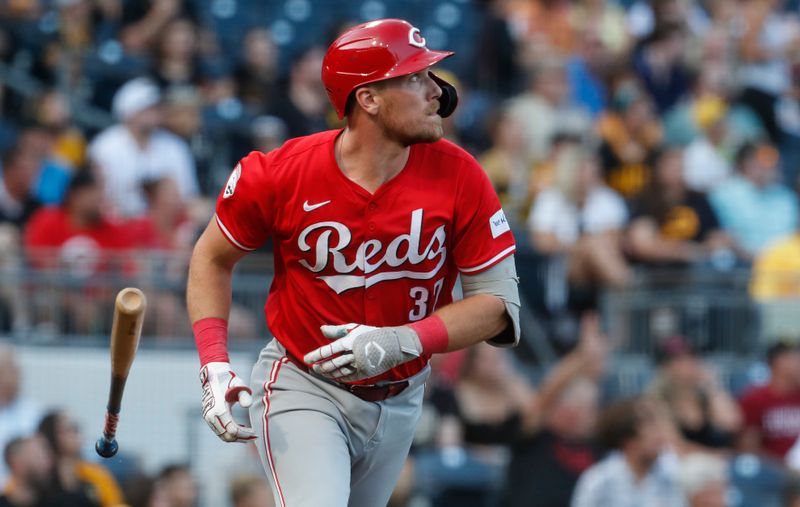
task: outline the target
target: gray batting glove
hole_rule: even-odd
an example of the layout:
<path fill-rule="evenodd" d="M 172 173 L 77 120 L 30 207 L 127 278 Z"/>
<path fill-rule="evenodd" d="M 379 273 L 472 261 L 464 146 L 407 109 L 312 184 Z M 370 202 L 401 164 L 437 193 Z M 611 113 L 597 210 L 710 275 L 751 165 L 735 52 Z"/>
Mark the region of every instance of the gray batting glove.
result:
<path fill-rule="evenodd" d="M 398 365 L 419 357 L 423 350 L 417 332 L 406 326 L 378 328 L 359 324 L 352 323 L 341 325 L 322 325 L 321 330 L 323 335 L 336 341 L 318 348 L 304 356 L 304 362 L 312 367 L 313 371 L 321 375 L 337 381 L 354 381 L 374 377 L 383 373 Z"/>
<path fill-rule="evenodd" d="M 218 437 L 227 442 L 246 442 L 257 438 L 251 428 L 237 423 L 233 418 L 232 411 L 232 405 L 238 402 L 242 407 L 249 408 L 252 403 L 251 389 L 232 371 L 229 362 L 209 362 L 200 369 L 200 378 L 203 391 L 202 402 L 204 419 Z"/>

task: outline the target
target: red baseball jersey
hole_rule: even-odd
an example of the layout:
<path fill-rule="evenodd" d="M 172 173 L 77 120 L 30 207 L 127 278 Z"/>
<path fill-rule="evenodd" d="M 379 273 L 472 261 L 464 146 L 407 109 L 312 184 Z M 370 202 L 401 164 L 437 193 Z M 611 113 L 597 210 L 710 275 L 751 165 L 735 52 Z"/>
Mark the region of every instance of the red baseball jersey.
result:
<path fill-rule="evenodd" d="M 268 327 L 290 354 L 301 361 L 305 354 L 329 342 L 318 329 L 324 324 L 360 323 L 378 327 L 403 325 L 429 316 L 437 308 L 449 304 L 458 273 L 479 273 L 514 253 L 515 243 L 497 197 L 484 171 L 470 154 L 446 140 L 411 146 L 409 158 L 402 171 L 372 194 L 347 178 L 335 162 L 334 142 L 340 129 L 291 140 L 270 153 L 254 152 L 243 158 L 233 171 L 217 202 L 216 221 L 228 240 L 239 249 L 254 250 L 271 237 L 273 241 L 275 273 L 265 308 Z M 367 382 L 404 379 L 416 373 L 429 361 L 427 356 L 403 364 Z"/>

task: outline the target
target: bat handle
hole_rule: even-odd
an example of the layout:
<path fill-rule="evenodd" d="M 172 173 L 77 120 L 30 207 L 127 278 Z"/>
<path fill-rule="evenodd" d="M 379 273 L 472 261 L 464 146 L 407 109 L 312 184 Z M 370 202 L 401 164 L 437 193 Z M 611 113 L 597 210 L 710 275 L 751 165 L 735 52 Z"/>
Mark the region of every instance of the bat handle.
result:
<path fill-rule="evenodd" d="M 115 412 L 109 409 L 106 413 L 103 435 L 96 443 L 95 448 L 96 452 L 102 457 L 107 458 L 113 457 L 117 452 L 118 448 L 118 444 L 115 438 L 117 425 L 119 418 L 119 414 L 118 410 Z"/>

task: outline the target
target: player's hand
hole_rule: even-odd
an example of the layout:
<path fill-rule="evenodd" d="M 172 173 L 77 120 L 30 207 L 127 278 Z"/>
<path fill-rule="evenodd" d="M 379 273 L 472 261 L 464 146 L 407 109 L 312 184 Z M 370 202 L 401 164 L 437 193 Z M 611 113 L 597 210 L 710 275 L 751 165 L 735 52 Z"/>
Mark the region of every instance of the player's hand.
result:
<path fill-rule="evenodd" d="M 379 375 L 398 365 L 418 357 L 422 354 L 422 346 L 416 332 L 407 326 L 375 328 L 375 327 L 351 323 L 342 325 L 322 325 L 321 329 L 323 336 L 336 340 L 305 355 L 304 362 L 312 367 L 314 372 L 337 381 L 351 381 L 369 378 Z"/>
<path fill-rule="evenodd" d="M 257 438 L 251 428 L 237 423 L 233 418 L 231 407 L 237 402 L 244 408 L 250 407 L 252 403 L 251 389 L 232 371 L 229 362 L 209 362 L 200 369 L 200 376 L 203 392 L 202 402 L 204 419 L 220 439 L 227 442 L 245 442 Z"/>

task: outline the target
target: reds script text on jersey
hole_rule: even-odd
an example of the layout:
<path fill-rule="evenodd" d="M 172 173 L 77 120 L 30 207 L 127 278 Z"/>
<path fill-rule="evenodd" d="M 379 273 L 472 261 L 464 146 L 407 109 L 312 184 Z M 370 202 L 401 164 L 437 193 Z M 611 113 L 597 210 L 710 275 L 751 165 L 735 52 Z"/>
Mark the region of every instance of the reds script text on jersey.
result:
<path fill-rule="evenodd" d="M 268 153 L 252 152 L 238 163 L 217 201 L 216 220 L 227 239 L 240 250 L 254 250 L 272 236 L 275 262 L 275 274 L 265 309 L 268 327 L 293 357 L 301 360 L 306 353 L 330 342 L 319 329 L 322 324 L 360 323 L 378 327 L 403 325 L 430 315 L 436 308 L 449 304 L 458 272 L 479 273 L 515 252 L 514 239 L 489 179 L 473 157 L 449 141 L 412 145 L 408 161 L 402 171 L 372 194 L 347 178 L 335 162 L 334 143 L 339 129 L 295 139 Z M 361 383 L 404 379 L 417 373 L 430 359 L 423 356 Z"/>

